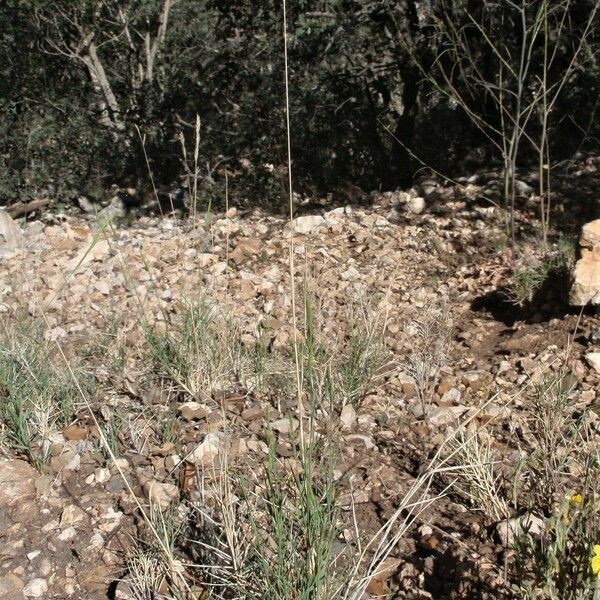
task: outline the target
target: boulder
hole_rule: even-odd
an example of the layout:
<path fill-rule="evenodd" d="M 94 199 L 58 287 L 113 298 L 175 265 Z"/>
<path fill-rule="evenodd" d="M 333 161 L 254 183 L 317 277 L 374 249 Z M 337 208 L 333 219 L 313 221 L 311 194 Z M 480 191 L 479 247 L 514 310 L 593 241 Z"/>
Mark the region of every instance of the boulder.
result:
<path fill-rule="evenodd" d="M 573 275 L 573 281 L 569 298 L 570 303 L 575 306 L 582 306 L 590 303 L 596 305 L 600 304 L 600 218 L 584 225 L 582 229 L 580 240 L 581 252 L 581 256 L 576 264 Z"/>

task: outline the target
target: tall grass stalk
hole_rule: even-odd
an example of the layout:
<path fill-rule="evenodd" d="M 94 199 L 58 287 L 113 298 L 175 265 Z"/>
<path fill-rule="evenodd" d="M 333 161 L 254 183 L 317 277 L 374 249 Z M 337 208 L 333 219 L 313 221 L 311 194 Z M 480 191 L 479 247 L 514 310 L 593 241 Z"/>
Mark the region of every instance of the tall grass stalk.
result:
<path fill-rule="evenodd" d="M 302 448 L 304 444 L 304 413 L 301 371 L 298 342 L 296 303 L 295 262 L 293 229 L 289 238 L 289 272 L 290 282 L 291 316 L 293 343 L 293 350 L 295 365 L 298 411 L 300 426 L 300 442 Z M 284 81 L 285 85 L 285 104 L 286 126 L 288 181 L 288 197 L 289 219 L 291 225 L 294 215 L 293 181 L 292 173 L 291 133 L 290 118 L 289 85 L 287 7 L 286 0 L 282 0 L 283 16 Z"/>

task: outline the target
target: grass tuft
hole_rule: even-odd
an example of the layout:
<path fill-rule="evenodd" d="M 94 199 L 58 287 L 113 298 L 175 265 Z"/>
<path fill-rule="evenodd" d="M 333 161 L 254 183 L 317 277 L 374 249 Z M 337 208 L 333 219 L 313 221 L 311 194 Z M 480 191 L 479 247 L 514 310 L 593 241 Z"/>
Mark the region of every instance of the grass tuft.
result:
<path fill-rule="evenodd" d="M 76 409 L 75 399 L 78 394 L 71 377 L 55 364 L 52 344 L 44 339 L 43 329 L 27 323 L 20 322 L 10 328 L 2 324 L 0 331 L 0 421 L 3 425 L 6 442 L 12 450 L 25 456 L 37 469 L 42 469 L 49 458 L 51 434 L 72 422 Z M 90 392 L 93 387 L 92 379 L 80 370 L 78 376 L 80 383 Z"/>

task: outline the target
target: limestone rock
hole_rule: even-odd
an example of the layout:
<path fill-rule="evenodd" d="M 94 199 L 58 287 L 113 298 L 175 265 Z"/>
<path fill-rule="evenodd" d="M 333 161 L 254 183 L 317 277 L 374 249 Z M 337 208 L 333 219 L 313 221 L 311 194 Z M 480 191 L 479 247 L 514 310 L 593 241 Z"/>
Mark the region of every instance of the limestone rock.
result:
<path fill-rule="evenodd" d="M 407 208 L 410 213 L 415 214 L 420 214 L 424 212 L 425 208 L 425 200 L 421 197 L 412 197 L 407 203 Z"/>
<path fill-rule="evenodd" d="M 340 415 L 340 422 L 341 426 L 344 431 L 350 431 L 353 427 L 356 421 L 357 416 L 354 407 L 350 404 L 346 404 L 343 408 Z"/>
<path fill-rule="evenodd" d="M 99 212 L 100 216 L 104 218 L 115 219 L 121 218 L 125 216 L 126 212 L 126 208 L 125 203 L 120 196 L 113 197 L 108 205 Z"/>
<path fill-rule="evenodd" d="M 163 483 L 152 479 L 143 486 L 151 504 L 158 506 L 161 511 L 166 510 L 171 503 L 179 497 L 179 490 L 176 485 L 169 483 Z"/>
<path fill-rule="evenodd" d="M 79 507 L 75 505 L 67 505 L 63 510 L 60 521 L 60 528 L 66 528 L 83 522 L 86 516 L 85 512 Z"/>
<path fill-rule="evenodd" d="M 581 306 L 591 303 L 596 305 L 600 303 L 600 219 L 598 219 L 583 225 L 580 241 L 581 251 L 581 257 L 577 262 L 574 270 L 573 279 L 573 283 L 570 292 L 570 304 L 577 306 Z"/>
<path fill-rule="evenodd" d="M 108 240 L 105 239 L 97 240 L 92 239 L 82 247 L 80 251 L 68 264 L 68 270 L 76 270 L 79 272 L 87 265 L 91 262 L 102 262 L 106 260 L 110 254 L 110 246 Z"/>
<path fill-rule="evenodd" d="M 271 424 L 271 428 L 279 433 L 286 435 L 297 429 L 299 425 L 298 421 L 295 419 L 283 418 L 273 421 Z"/>
<path fill-rule="evenodd" d="M 208 413 L 206 406 L 203 405 L 194 401 L 184 402 L 179 408 L 179 411 L 181 415 L 186 421 L 190 421 L 202 419 L 206 417 Z"/>
<path fill-rule="evenodd" d="M 600 219 L 596 219 L 583 225 L 582 230 L 580 241 L 580 247 L 592 249 L 600 245 Z"/>
<path fill-rule="evenodd" d="M 222 445 L 221 437 L 217 434 L 213 433 L 208 433 L 203 440 L 189 455 L 186 459 L 192 464 L 201 466 L 211 464 L 221 451 Z"/>
<path fill-rule="evenodd" d="M 0 210 L 0 245 L 9 250 L 14 250 L 21 247 L 23 242 L 23 236 L 20 228 L 5 210 Z"/>
<path fill-rule="evenodd" d="M 46 580 L 41 578 L 35 578 L 30 581 L 23 589 L 23 596 L 27 598 L 41 598 L 45 596 L 48 591 L 48 586 Z"/>
<path fill-rule="evenodd" d="M 436 407 L 427 414 L 427 420 L 431 425 L 439 427 L 452 424 L 457 423 L 460 416 L 469 410 L 466 406 L 450 406 L 446 407 Z"/>
<path fill-rule="evenodd" d="M 600 260 L 594 256 L 594 252 L 583 249 L 582 256 L 577 262 L 574 271 L 574 280 L 571 288 L 569 301 L 573 305 L 578 306 L 582 306 L 591 302 L 593 304 L 600 304 Z"/>
<path fill-rule="evenodd" d="M 34 468 L 24 461 L 18 460 L 0 460 L 0 511 L 4 507 L 12 507 L 34 499 L 36 495 L 35 482 L 38 477 L 38 473 Z"/>
<path fill-rule="evenodd" d="M 258 237 L 250 238 L 252 237 L 242 237 L 236 240 L 236 247 L 229 255 L 229 259 L 233 261 L 237 266 L 247 259 L 254 256 L 259 255 L 264 245 L 263 240 Z"/>
<path fill-rule="evenodd" d="M 496 532 L 503 546 L 508 547 L 513 546 L 518 535 L 528 534 L 535 538 L 539 538 L 545 528 L 545 523 L 543 519 L 531 513 L 527 513 L 519 517 L 502 521 L 496 526 Z"/>
<path fill-rule="evenodd" d="M 306 215 L 294 219 L 292 223 L 292 229 L 294 233 L 304 235 L 310 234 L 317 230 L 325 221 L 325 217 L 318 215 Z"/>
<path fill-rule="evenodd" d="M 534 191 L 530 185 L 523 181 L 519 180 L 515 180 L 515 189 L 517 196 L 528 197 L 532 195 Z"/>
<path fill-rule="evenodd" d="M 586 353 L 585 358 L 588 363 L 596 372 L 600 374 L 600 352 L 591 352 L 587 354 Z"/>

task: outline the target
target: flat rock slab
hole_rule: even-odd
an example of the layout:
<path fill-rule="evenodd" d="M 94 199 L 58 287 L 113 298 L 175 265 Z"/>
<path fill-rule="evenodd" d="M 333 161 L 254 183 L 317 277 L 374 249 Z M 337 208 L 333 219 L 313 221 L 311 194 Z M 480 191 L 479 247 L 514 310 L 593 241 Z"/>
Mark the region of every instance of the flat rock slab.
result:
<path fill-rule="evenodd" d="M 30 465 L 24 461 L 4 459 L 0 461 L 0 512 L 7 508 L 11 508 L 28 504 L 35 500 L 36 496 L 35 482 L 39 475 L 37 471 Z"/>

